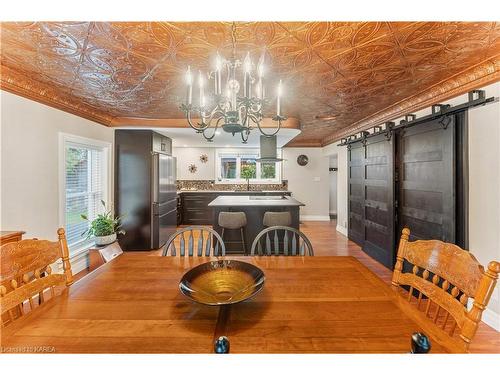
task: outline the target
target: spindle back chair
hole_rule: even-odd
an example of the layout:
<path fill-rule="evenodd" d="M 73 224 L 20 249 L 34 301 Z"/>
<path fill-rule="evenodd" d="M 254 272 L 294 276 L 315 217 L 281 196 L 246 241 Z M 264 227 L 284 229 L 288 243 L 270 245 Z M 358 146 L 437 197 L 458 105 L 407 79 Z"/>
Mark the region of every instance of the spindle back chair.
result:
<path fill-rule="evenodd" d="M 312 256 L 314 255 L 313 248 L 311 243 L 305 234 L 294 228 L 285 226 L 272 226 L 261 231 L 254 240 L 251 249 L 251 255 L 266 256 L 276 255 L 293 256 L 303 256 L 307 255 Z"/>
<path fill-rule="evenodd" d="M 165 256 L 169 255 L 174 256 L 178 255 L 182 257 L 187 256 L 225 256 L 225 246 L 221 237 L 216 231 L 211 228 L 202 226 L 190 226 L 178 230 L 168 239 L 163 248 L 162 255 Z M 195 242 L 196 244 L 196 251 L 195 248 Z"/>
<path fill-rule="evenodd" d="M 490 299 L 500 271 L 500 263 L 494 261 L 490 262 L 486 271 L 470 252 L 466 251 L 455 245 L 437 240 L 422 240 L 409 242 L 410 229 L 404 227 L 399 245 L 396 264 L 393 272 L 392 285 L 396 290 L 405 294 L 407 301 L 413 304 L 419 311 L 432 320 L 441 329 L 456 340 L 459 345 L 466 351 L 477 330 L 482 314 Z M 403 285 L 410 290 L 404 290 Z"/>
<path fill-rule="evenodd" d="M 54 242 L 46 240 L 30 239 L 7 243 L 0 247 L 0 310 L 1 324 L 5 325 L 15 320 L 26 313 L 25 302 L 29 302 L 30 312 L 43 302 L 48 294 L 52 299 L 60 291 L 73 283 L 73 277 L 69 257 L 69 253 L 64 228 L 58 228 L 58 241 Z M 52 273 L 51 264 L 62 259 L 63 274 Z"/>

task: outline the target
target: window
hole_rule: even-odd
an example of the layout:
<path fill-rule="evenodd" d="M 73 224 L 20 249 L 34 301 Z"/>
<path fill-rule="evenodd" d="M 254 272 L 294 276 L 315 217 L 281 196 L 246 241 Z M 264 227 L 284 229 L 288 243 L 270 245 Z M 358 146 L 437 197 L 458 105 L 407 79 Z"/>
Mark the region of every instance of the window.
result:
<path fill-rule="evenodd" d="M 224 183 L 239 183 L 246 182 L 245 176 L 249 174 L 251 182 L 260 183 L 279 183 L 281 178 L 279 164 L 275 163 L 261 163 L 257 162 L 259 155 L 259 150 L 250 150 L 246 149 L 238 150 L 223 149 L 216 151 L 216 173 L 218 181 Z"/>
<path fill-rule="evenodd" d="M 89 228 L 89 222 L 81 218 L 81 214 L 86 214 L 90 221 L 103 211 L 101 200 L 105 201 L 108 206 L 110 206 L 108 189 L 109 185 L 109 154 L 110 144 L 68 135 L 62 135 L 60 148 L 63 174 L 62 183 L 61 211 L 62 215 L 61 221 L 65 228 L 68 245 L 71 252 L 91 244 L 82 234 Z"/>

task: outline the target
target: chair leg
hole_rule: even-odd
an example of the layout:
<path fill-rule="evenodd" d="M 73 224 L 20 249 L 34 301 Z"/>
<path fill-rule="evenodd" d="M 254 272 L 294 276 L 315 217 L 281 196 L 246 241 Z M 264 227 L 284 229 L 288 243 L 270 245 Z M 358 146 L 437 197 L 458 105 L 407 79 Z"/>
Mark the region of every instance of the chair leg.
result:
<path fill-rule="evenodd" d="M 240 229 L 241 237 L 243 248 L 243 250 L 245 255 L 248 255 L 245 243 L 243 228 L 242 226 Z"/>
<path fill-rule="evenodd" d="M 221 239 L 224 240 L 224 236 L 225 228 L 224 227 L 222 228 Z"/>

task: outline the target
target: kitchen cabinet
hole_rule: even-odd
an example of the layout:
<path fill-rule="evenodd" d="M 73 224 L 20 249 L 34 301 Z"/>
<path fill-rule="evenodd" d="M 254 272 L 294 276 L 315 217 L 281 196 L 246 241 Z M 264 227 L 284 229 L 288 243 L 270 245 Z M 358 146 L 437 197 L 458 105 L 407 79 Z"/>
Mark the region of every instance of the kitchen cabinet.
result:
<path fill-rule="evenodd" d="M 277 195 L 284 194 L 291 197 L 291 192 L 272 191 L 274 192 L 252 191 L 199 191 L 195 192 L 183 191 L 179 193 L 181 200 L 181 209 L 182 213 L 181 224 L 188 225 L 213 225 L 213 209 L 207 205 L 218 196 L 225 195 Z"/>

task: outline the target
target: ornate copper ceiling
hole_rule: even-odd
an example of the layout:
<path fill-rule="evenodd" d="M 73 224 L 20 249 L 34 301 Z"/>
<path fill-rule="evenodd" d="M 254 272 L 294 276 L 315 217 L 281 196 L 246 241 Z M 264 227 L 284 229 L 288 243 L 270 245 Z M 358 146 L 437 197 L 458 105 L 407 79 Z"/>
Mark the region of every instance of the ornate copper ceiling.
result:
<path fill-rule="evenodd" d="M 303 131 L 290 145 L 325 145 L 354 130 L 359 130 L 500 79 L 500 23 L 438 22 L 252 22 L 237 24 L 237 49 L 243 56 L 248 50 L 255 57 L 265 48 L 270 81 L 283 79 L 286 90 L 283 111 L 288 117 L 298 117 Z M 231 23 L 111 22 L 43 23 L 1 23 L 1 88 L 109 126 L 124 125 L 134 119 L 148 125 L 149 120 L 157 126 L 163 120 L 170 125 L 176 119 L 184 126 L 183 114 L 178 108 L 185 91 L 183 79 L 187 64 L 207 71 L 210 59 L 217 51 L 229 57 L 231 51 Z M 274 106 L 270 105 L 270 116 Z"/>

